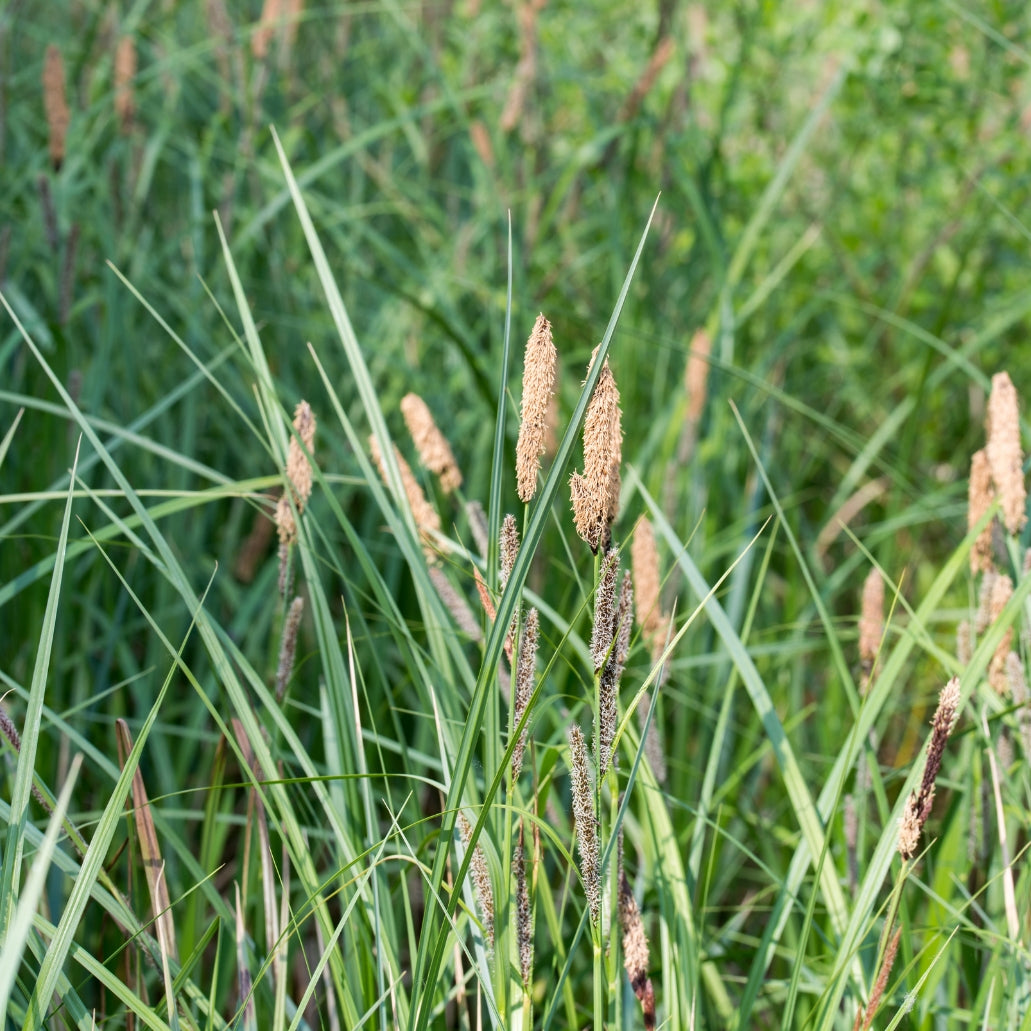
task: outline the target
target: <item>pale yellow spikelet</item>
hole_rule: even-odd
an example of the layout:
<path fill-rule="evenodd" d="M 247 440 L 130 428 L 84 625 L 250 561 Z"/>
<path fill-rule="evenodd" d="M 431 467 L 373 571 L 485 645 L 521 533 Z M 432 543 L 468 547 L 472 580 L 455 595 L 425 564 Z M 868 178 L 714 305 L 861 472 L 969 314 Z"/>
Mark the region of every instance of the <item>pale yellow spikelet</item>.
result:
<path fill-rule="evenodd" d="M 968 531 L 973 529 L 989 509 L 995 500 L 990 463 L 986 449 L 981 449 L 972 454 L 968 492 Z M 971 570 L 973 574 L 990 571 L 993 567 L 992 527 L 990 521 L 984 527 L 971 548 L 970 557 Z"/>
<path fill-rule="evenodd" d="M 865 693 L 873 676 L 874 667 L 884 629 L 884 582 L 877 568 L 872 568 L 868 573 L 863 586 L 860 618 L 859 623 L 859 653 L 863 676 L 863 693 Z"/>
<path fill-rule="evenodd" d="M 535 495 L 541 455 L 546 452 L 549 408 L 552 399 L 557 358 L 557 352 L 553 342 L 550 324 L 543 314 L 539 314 L 525 348 L 521 418 L 516 450 L 517 491 L 523 503 L 529 503 Z"/>
<path fill-rule="evenodd" d="M 988 404 L 986 425 L 988 458 L 993 482 L 1001 503 L 1003 521 L 1009 533 L 1015 536 L 1026 524 L 1026 491 L 1024 479 L 1017 392 L 1007 372 L 1000 372 L 993 376 Z"/>
<path fill-rule="evenodd" d="M 134 38 L 128 34 L 119 38 L 114 61 L 114 85 L 115 89 L 114 106 L 122 131 L 127 132 L 131 129 L 136 109 L 133 87 L 133 83 L 137 69 L 137 53 Z"/>
<path fill-rule="evenodd" d="M 434 508 L 427 500 L 411 468 L 395 445 L 394 451 L 399 470 L 402 488 L 411 510 L 416 527 L 420 530 L 424 541 L 424 551 L 429 559 L 433 555 L 428 546 L 434 534 L 440 531 L 441 524 L 439 516 Z M 387 472 L 378 443 L 374 435 L 369 436 L 369 446 L 374 461 L 385 483 L 390 484 Z"/>
<path fill-rule="evenodd" d="M 428 407 L 421 397 L 414 393 L 409 393 L 401 400 L 400 407 L 406 424 L 422 464 L 439 478 L 441 489 L 446 493 L 450 493 L 462 485 L 462 476 L 449 443 L 436 424 Z"/>
<path fill-rule="evenodd" d="M 46 48 L 42 78 L 44 109 L 49 135 L 49 155 L 54 169 L 58 170 L 64 162 L 67 132 L 70 124 L 70 113 L 67 101 L 65 71 L 63 59 L 60 49 L 53 43 Z"/>
<path fill-rule="evenodd" d="M 586 413 L 584 427 L 584 474 L 573 473 L 570 483 L 574 520 L 578 534 L 586 541 L 595 553 L 608 547 L 611 534 L 610 528 L 617 515 L 621 482 L 622 439 L 620 397 L 609 363 L 606 358 Z M 598 352 L 595 348 L 592 364 Z"/>

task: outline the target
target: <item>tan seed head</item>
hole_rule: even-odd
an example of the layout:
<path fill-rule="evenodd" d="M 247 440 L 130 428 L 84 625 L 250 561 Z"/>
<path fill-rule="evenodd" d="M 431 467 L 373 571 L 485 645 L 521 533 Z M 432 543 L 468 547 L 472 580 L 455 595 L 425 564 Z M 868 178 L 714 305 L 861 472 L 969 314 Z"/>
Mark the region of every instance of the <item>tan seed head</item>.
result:
<path fill-rule="evenodd" d="M 65 70 L 61 50 L 54 44 L 49 44 L 46 50 L 42 78 L 44 110 L 49 133 L 49 151 L 51 162 L 55 170 L 61 168 L 65 155 L 66 137 L 70 122 L 70 114 L 66 94 Z"/>
<path fill-rule="evenodd" d="M 549 407 L 553 392 L 557 354 L 552 338 L 551 326 L 543 314 L 539 314 L 526 345 L 524 360 L 524 371 L 520 426 L 516 451 L 517 490 L 520 498 L 524 503 L 529 503 L 535 495 L 541 455 L 546 451 Z"/>
<path fill-rule="evenodd" d="M 409 393 L 402 399 L 400 407 L 420 460 L 427 469 L 438 476 L 441 488 L 445 493 L 449 493 L 461 486 L 462 476 L 449 443 L 437 426 L 429 409 L 421 397 L 414 393 Z"/>
<path fill-rule="evenodd" d="M 1017 392 L 1007 372 L 1000 372 L 993 376 L 987 411 L 987 453 L 993 482 L 1001 502 L 1003 521 L 1009 533 L 1014 535 L 1020 532 L 1026 522 L 1026 490 L 1024 480 Z"/>

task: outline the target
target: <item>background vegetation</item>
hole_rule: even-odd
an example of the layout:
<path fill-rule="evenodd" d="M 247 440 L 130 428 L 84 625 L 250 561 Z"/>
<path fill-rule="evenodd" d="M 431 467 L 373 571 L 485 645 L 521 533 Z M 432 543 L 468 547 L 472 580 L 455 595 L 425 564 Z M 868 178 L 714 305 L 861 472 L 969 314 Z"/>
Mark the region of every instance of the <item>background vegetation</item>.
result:
<path fill-rule="evenodd" d="M 1015 3 L 644 4 L 307 3 L 264 18 L 260 3 L 66 1 L 56 17 L 14 0 L 0 9 L 0 370 L 0 691 L 22 749 L 4 745 L 0 995 L 7 1027 L 306 1027 L 641 1026 L 638 1000 L 608 969 L 600 997 L 569 812 L 568 725 L 591 726 L 592 672 L 586 657 L 597 565 L 571 528 L 566 481 L 579 462 L 575 415 L 591 349 L 604 338 L 657 194 L 662 194 L 608 348 L 623 404 L 624 487 L 616 541 L 652 516 L 676 642 L 652 718 L 667 776 L 638 755 L 635 718 L 620 741 L 626 865 L 649 936 L 660 1027 L 849 1027 L 870 996 L 893 906 L 904 932 L 877 1026 L 1028 1027 L 1028 780 L 1020 707 L 988 686 L 984 673 L 1002 634 L 1026 620 L 1021 538 L 1006 542 L 1017 593 L 968 658 L 956 656 L 956 627 L 977 605 L 966 534 L 966 479 L 992 374 L 1005 368 L 1026 397 L 1027 262 L 1031 111 L 1028 7 Z M 521 589 L 543 612 L 532 752 L 521 787 L 503 784 L 510 717 L 497 683 L 502 637 L 478 614 L 485 641 L 458 632 L 438 597 L 403 497 L 380 486 L 365 447 L 369 432 L 415 459 L 397 405 L 413 389 L 427 401 L 466 475 L 458 502 L 418 475 L 442 514 L 446 579 L 474 607 L 473 565 L 481 567 L 503 615 Z M 306 610 L 286 698 L 273 691 L 286 605 L 268 513 L 282 486 L 290 417 L 303 397 L 317 414 L 317 484 L 292 561 Z M 550 317 L 559 353 L 559 433 L 568 462 L 546 465 L 540 505 L 522 512 L 513 487 L 522 344 L 539 310 Z M 905 866 L 894 851 L 897 814 L 916 780 L 938 689 L 959 674 L 965 700 L 919 860 Z M 536 956 L 528 1006 L 520 1008 L 503 926 L 517 816 L 544 830 L 535 888 Z M 487 958 L 469 885 L 451 893 L 465 853 L 451 833 L 460 804 L 486 852 L 498 902 L 501 945 Z M 863 696 L 856 632 L 862 582 L 872 565 L 884 572 L 890 610 L 875 687 Z M 510 592 L 499 593 L 496 555 L 479 554 L 463 502 L 481 501 L 494 531 L 504 511 L 518 512 L 526 556 Z M 49 144 L 43 80 L 48 46 L 62 56 L 69 122 L 61 156 Z M 620 713 L 657 668 L 635 629 Z M 712 340 L 704 397 L 685 391 L 684 373 L 700 329 Z M 156 921 L 147 876 L 162 865 L 172 920 Z M 859 816 L 853 861 L 844 816 L 849 795 Z M 150 803 L 125 799 L 137 763 Z M 48 814 L 65 786 L 66 823 Z M 697 415 L 696 444 L 685 448 L 684 423 Z"/>

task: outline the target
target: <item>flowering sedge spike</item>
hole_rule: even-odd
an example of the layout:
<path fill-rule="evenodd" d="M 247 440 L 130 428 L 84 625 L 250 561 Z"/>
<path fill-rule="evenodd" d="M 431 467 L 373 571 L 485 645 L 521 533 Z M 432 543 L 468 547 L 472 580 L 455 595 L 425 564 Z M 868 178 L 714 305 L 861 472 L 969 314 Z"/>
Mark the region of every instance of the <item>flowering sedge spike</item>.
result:
<path fill-rule="evenodd" d="M 920 787 L 917 791 L 911 793 L 900 821 L 898 848 L 903 859 L 909 861 L 915 855 L 923 827 L 930 814 L 935 792 L 935 782 L 941 767 L 947 740 L 957 722 L 960 693 L 959 677 L 953 677 L 941 692 L 938 705 L 932 723 L 932 733 L 927 750 L 927 757 Z"/>
<path fill-rule="evenodd" d="M 300 445 L 296 437 L 291 436 L 287 454 L 286 475 L 289 485 L 281 495 L 277 503 L 275 521 L 279 537 L 279 593 L 285 596 L 288 592 L 289 566 L 289 551 L 297 537 L 296 517 L 302 513 L 310 497 L 312 489 L 312 467 L 308 455 L 313 453 L 316 424 L 309 404 L 303 400 L 296 406 L 293 427 L 304 446 Z"/>
<path fill-rule="evenodd" d="M 595 675 L 601 672 L 610 653 L 614 639 L 616 614 L 616 585 L 619 563 L 618 550 L 610 549 L 603 559 L 595 595 L 594 618 L 591 641 L 591 653 Z"/>
<path fill-rule="evenodd" d="M 136 108 L 133 92 L 133 83 L 137 69 L 137 54 L 133 37 L 125 34 L 118 42 L 114 62 L 114 84 L 115 88 L 114 107 L 123 133 L 129 132 L 132 126 Z"/>
<path fill-rule="evenodd" d="M 439 532 L 441 525 L 439 515 L 426 498 L 411 468 L 395 446 L 394 450 L 403 490 L 411 510 L 414 521 L 422 536 L 426 546 L 432 538 L 432 533 Z M 376 438 L 370 435 L 369 442 L 371 454 L 383 480 L 389 486 L 387 471 Z M 423 547 L 428 559 L 433 555 L 428 547 Z"/>
<path fill-rule="evenodd" d="M 437 426 L 427 405 L 416 393 L 409 393 L 401 400 L 400 407 L 406 424 L 421 462 L 427 469 L 438 477 L 441 488 L 447 495 L 462 485 L 462 476 L 449 443 Z"/>
<path fill-rule="evenodd" d="M 580 872 L 592 919 L 595 925 L 599 925 L 601 916 L 600 849 L 597 833 L 593 786 L 591 780 L 584 737 L 578 725 L 573 724 L 568 731 L 570 750 L 570 769 L 572 785 L 572 806 L 578 850 L 580 857 Z"/>
<path fill-rule="evenodd" d="M 479 643 L 482 639 L 482 635 L 480 627 L 472 611 L 464 599 L 453 586 L 442 569 L 435 565 L 430 565 L 427 570 L 432 583 L 442 601 L 454 620 L 458 628 L 472 640 Z"/>
<path fill-rule="evenodd" d="M 516 935 L 519 958 L 520 974 L 524 989 L 529 990 L 531 983 L 533 959 L 533 923 L 528 880 L 526 870 L 523 824 L 520 820 L 519 834 L 513 857 L 513 870 L 516 882 Z"/>
<path fill-rule="evenodd" d="M 486 560 L 489 547 L 489 535 L 486 515 L 480 502 L 473 500 L 466 503 L 465 510 L 470 532 L 478 554 Z"/>
<path fill-rule="evenodd" d="M 1026 522 L 1026 491 L 1024 482 L 1017 392 L 1007 372 L 1001 372 L 993 376 L 988 404 L 986 425 L 987 441 L 986 450 L 993 483 L 1000 499 L 1004 524 L 1011 535 L 1018 534 Z"/>
<path fill-rule="evenodd" d="M 474 890 L 484 929 L 484 939 L 488 953 L 493 952 L 494 940 L 494 897 L 486 857 L 481 847 L 477 845 L 472 851 L 469 868 Z M 457 816 L 458 829 L 464 845 L 467 847 L 471 837 L 471 827 L 464 814 L 459 812 Z"/>
<path fill-rule="evenodd" d="M 584 426 L 584 474 L 574 473 L 570 481 L 571 497 L 576 531 L 595 553 L 609 545 L 611 537 L 611 526 L 617 516 L 621 483 L 622 435 L 619 403 L 620 397 L 609 363 L 606 359 L 587 409 Z M 592 364 L 598 352 L 595 348 Z"/>
<path fill-rule="evenodd" d="M 252 36 L 251 43 L 252 55 L 259 60 L 263 60 L 268 54 L 269 46 L 277 25 L 285 13 L 286 6 L 284 0 L 265 0 L 258 25 Z"/>
<path fill-rule="evenodd" d="M 892 937 L 887 947 L 865 1011 L 861 1009 L 853 1026 L 854 1031 L 868 1031 L 882 999 L 896 957 L 901 935 L 901 928 L 897 928 Z"/>
<path fill-rule="evenodd" d="M 989 682 L 998 694 L 1006 694 L 1009 689 L 1009 680 L 1006 669 L 1006 662 L 1012 648 L 1014 632 L 1011 625 L 1004 633 L 989 664 L 988 675 Z M 1013 583 L 1009 576 L 1004 574 L 998 574 L 991 577 L 991 588 L 988 603 L 988 626 L 992 625 L 998 620 L 1013 594 Z"/>
<path fill-rule="evenodd" d="M 700 421 L 704 409 L 707 396 L 707 383 L 710 367 L 709 356 L 711 352 L 711 338 L 704 329 L 698 329 L 692 338 L 685 369 L 684 386 L 687 397 L 687 407 L 686 416 L 689 423 L 696 424 Z"/>
<path fill-rule="evenodd" d="M 516 451 L 517 493 L 524 503 L 529 503 L 535 495 L 541 455 L 545 453 L 549 406 L 554 386 L 557 352 L 553 342 L 550 324 L 543 314 L 539 314 L 526 345 L 524 360 L 524 371 L 521 407 L 521 419 Z"/>
<path fill-rule="evenodd" d="M 968 492 L 968 530 L 973 529 L 989 509 L 995 500 L 988 454 L 984 448 L 976 452 L 972 455 Z M 982 530 L 971 548 L 970 561 L 972 574 L 993 570 L 992 526 L 990 521 Z"/>
<path fill-rule="evenodd" d="M 539 637 L 539 619 L 537 610 L 531 607 L 526 614 L 521 635 L 517 663 L 513 719 L 513 726 L 517 727 L 528 707 L 534 685 L 536 656 Z M 512 772 L 513 780 L 517 779 L 521 770 L 527 736 L 525 726 L 519 736 L 512 755 Z"/>
<path fill-rule="evenodd" d="M 656 1027 L 655 997 L 652 982 L 648 976 L 649 958 L 649 945 L 638 905 L 621 865 L 619 873 L 618 915 L 622 932 L 622 944 L 625 968 L 632 988 L 642 1006 L 644 1026 L 650 1031 Z"/>
<path fill-rule="evenodd" d="M 292 602 L 285 621 L 276 678 L 275 695 L 277 702 L 281 702 L 284 696 L 287 684 L 293 669 L 298 632 L 304 608 L 304 598 L 297 595 Z"/>
<path fill-rule="evenodd" d="M 862 693 L 865 694 L 873 677 L 874 667 L 884 629 L 884 583 L 877 568 L 873 568 L 869 572 L 864 582 L 862 593 L 861 613 L 859 621 L 859 653 L 862 672 Z"/>
<path fill-rule="evenodd" d="M 60 49 L 53 43 L 46 48 L 42 78 L 44 111 L 49 134 L 49 154 L 54 170 L 59 171 L 65 157 L 66 137 L 70 122 L 70 115 L 66 94 L 65 67 Z"/>
<path fill-rule="evenodd" d="M 631 576 L 628 571 L 623 578 L 614 618 L 612 646 L 599 679 L 599 752 L 598 761 L 599 775 L 604 776 L 611 763 L 615 765 L 612 747 L 618 722 L 618 692 L 622 673 L 629 651 L 633 601 L 633 589 Z"/>
<path fill-rule="evenodd" d="M 662 653 L 667 620 L 661 609 L 659 561 L 652 525 L 647 518 L 641 518 L 634 530 L 631 545 L 631 565 L 636 595 L 636 617 L 642 633 L 654 660 Z"/>
<path fill-rule="evenodd" d="M 506 587 L 517 558 L 519 549 L 519 535 L 515 517 L 510 514 L 506 514 L 503 520 L 500 533 L 500 561 L 499 576 L 500 584 L 502 591 Z"/>
<path fill-rule="evenodd" d="M 313 448 L 316 422 L 309 404 L 303 400 L 296 407 L 293 425 L 297 437 L 291 436 L 288 448 L 286 475 L 292 489 L 293 507 L 289 496 L 285 491 L 277 503 L 276 522 L 281 544 L 288 545 L 296 541 L 297 529 L 294 514 L 294 508 L 298 516 L 302 513 L 311 495 L 313 479 L 312 468 L 308 455 L 313 453 Z M 298 436 L 304 447 L 298 442 Z"/>
<path fill-rule="evenodd" d="M 474 570 L 475 583 L 477 590 L 483 609 L 492 624 L 496 617 L 496 610 L 485 581 L 478 568 Z"/>

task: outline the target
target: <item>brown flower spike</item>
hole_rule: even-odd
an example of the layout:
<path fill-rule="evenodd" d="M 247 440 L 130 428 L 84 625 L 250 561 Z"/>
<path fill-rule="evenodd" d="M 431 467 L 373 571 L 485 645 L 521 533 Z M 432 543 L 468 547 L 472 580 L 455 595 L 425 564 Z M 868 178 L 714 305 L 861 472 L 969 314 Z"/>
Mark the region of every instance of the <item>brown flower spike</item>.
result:
<path fill-rule="evenodd" d="M 597 925 L 601 917 L 600 848 L 596 824 L 593 787 L 590 775 L 585 741 L 580 727 L 574 724 L 569 728 L 568 735 L 570 747 L 570 769 L 572 785 L 572 804 L 578 849 L 580 857 L 580 872 L 591 915 L 592 921 Z"/>
<path fill-rule="evenodd" d="M 972 454 L 968 491 L 968 531 L 973 529 L 993 504 L 995 497 L 992 485 L 992 478 L 987 449 L 981 449 Z M 992 524 L 990 520 L 980 532 L 971 549 L 970 560 L 972 574 L 991 571 L 993 567 L 992 550 Z"/>
<path fill-rule="evenodd" d="M 938 705 L 932 723 L 932 734 L 928 745 L 926 762 L 919 790 L 911 793 L 900 821 L 898 848 L 903 860 L 911 860 L 916 853 L 921 832 L 930 814 L 935 792 L 935 783 L 943 761 L 945 746 L 958 718 L 958 706 L 960 698 L 960 685 L 958 677 L 953 677 L 941 692 Z"/>
<path fill-rule="evenodd" d="M 316 429 L 316 422 L 310 406 L 305 400 L 296 406 L 293 425 L 298 437 L 291 436 L 288 448 L 286 474 L 292 488 L 294 506 L 298 515 L 302 513 L 311 495 L 313 482 L 313 474 L 308 454 L 312 454 Z M 277 503 L 276 522 L 282 545 L 289 545 L 296 539 L 297 527 L 288 495 L 285 491 Z M 302 449 L 297 438 L 304 444 Z"/>
<path fill-rule="evenodd" d="M 987 437 L 987 454 L 993 483 L 1001 501 L 1003 521 L 1010 535 L 1018 534 L 1026 522 L 1026 491 L 1024 482 L 1017 392 L 1007 372 L 1000 372 L 993 376 L 988 404 L 986 425 Z"/>
<path fill-rule="evenodd" d="M 55 170 L 59 170 L 65 157 L 66 137 L 70 122 L 70 114 L 66 96 L 65 67 L 60 49 L 54 44 L 50 44 L 46 49 L 42 79 L 44 108 L 49 134 L 49 151 L 51 162 Z"/>
<path fill-rule="evenodd" d="M 620 473 L 622 440 L 620 397 L 609 363 L 606 358 L 587 410 L 584 425 L 584 474 L 574 473 L 570 482 L 572 505 L 577 532 L 595 553 L 608 546 L 611 536 L 611 526 L 617 516 L 621 483 Z M 592 366 L 597 354 L 597 347 L 591 361 Z"/>
<path fill-rule="evenodd" d="M 548 409 L 553 391 L 557 354 L 548 320 L 540 313 L 525 348 L 523 389 L 521 407 L 521 420 L 516 451 L 517 491 L 521 500 L 528 504 L 535 495 L 541 455 L 545 453 L 548 422 Z"/>
<path fill-rule="evenodd" d="M 446 493 L 450 493 L 462 485 L 462 476 L 449 443 L 437 426 L 428 407 L 421 397 L 414 393 L 409 393 L 401 400 L 400 407 L 406 424 L 422 464 L 431 472 L 438 476 L 441 488 Z"/>
<path fill-rule="evenodd" d="M 865 694 L 872 679 L 874 667 L 884 629 L 884 582 L 878 570 L 874 567 L 869 572 L 864 582 L 859 627 L 859 653 L 862 672 L 862 692 Z"/>
<path fill-rule="evenodd" d="M 421 532 L 425 543 L 424 552 L 431 557 L 428 545 L 433 533 L 438 532 L 441 526 L 440 518 L 433 506 L 428 502 L 410 466 L 395 446 L 394 451 L 399 470 L 402 487 L 409 504 L 416 526 Z M 376 437 L 370 434 L 369 440 L 370 452 L 384 482 L 390 486 L 386 468 Z"/>
<path fill-rule="evenodd" d="M 655 998 L 653 984 L 648 976 L 649 956 L 649 945 L 638 906 L 624 871 L 620 867 L 619 876 L 619 896 L 618 903 L 619 919 L 622 930 L 622 943 L 625 967 L 632 989 L 641 1003 L 645 1028 L 650 1031 L 656 1027 Z"/>
<path fill-rule="evenodd" d="M 631 544 L 631 563 L 636 594 L 636 613 L 643 637 L 647 644 L 654 661 L 661 655 L 664 644 L 668 619 L 661 609 L 659 560 L 652 525 L 648 518 L 642 518 L 635 527 Z"/>

